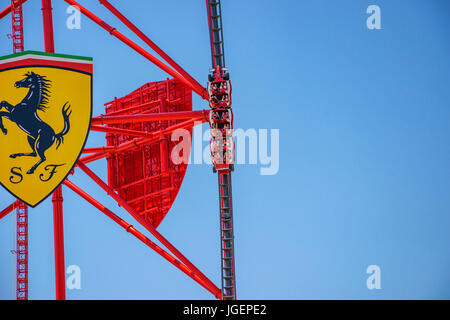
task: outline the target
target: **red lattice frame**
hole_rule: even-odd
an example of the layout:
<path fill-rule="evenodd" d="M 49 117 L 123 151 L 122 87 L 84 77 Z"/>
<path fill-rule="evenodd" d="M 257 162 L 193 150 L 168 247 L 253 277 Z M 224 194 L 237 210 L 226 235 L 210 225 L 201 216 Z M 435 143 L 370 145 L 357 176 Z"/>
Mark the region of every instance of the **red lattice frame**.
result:
<path fill-rule="evenodd" d="M 133 152 L 132 148 L 150 146 L 163 136 L 167 136 L 177 129 L 186 129 L 191 130 L 194 125 L 207 122 L 209 110 L 192 111 L 192 104 L 189 110 L 174 110 L 169 106 L 166 112 L 148 113 L 109 114 L 92 119 L 91 131 L 104 132 L 111 135 L 121 134 L 128 136 L 120 144 L 110 140 L 107 146 L 101 146 L 93 148 L 85 148 L 84 153 L 90 154 L 79 159 L 77 166 L 94 181 L 111 197 L 140 223 L 158 240 L 166 247 L 168 251 L 163 249 L 99 202 L 81 188 L 67 179 L 62 183 L 76 193 L 123 228 L 152 249 L 211 293 L 218 299 L 222 298 L 221 290 L 215 285 L 175 247 L 157 231 L 156 227 L 167 213 L 162 205 L 160 215 L 153 215 L 150 219 L 138 212 L 139 207 L 131 205 L 125 200 L 123 191 L 117 192 L 101 179 L 87 167 L 88 163 L 99 159 L 106 158 L 125 152 Z M 169 66 L 158 59 L 82 6 L 73 0 L 65 0 L 70 5 L 77 6 L 84 15 L 141 55 L 170 75 L 186 88 L 197 94 L 204 99 L 208 100 L 207 90 L 177 64 L 106 0 L 99 1 L 115 15 L 148 45 L 167 61 Z M 56 299 L 65 299 L 65 275 L 63 221 L 63 204 L 62 189 L 58 188 L 53 195 L 53 203 L 55 259 Z M 54 52 L 54 42 L 51 0 L 41 0 L 44 29 L 45 52 Z M 15 202 L 0 212 L 0 220 L 16 208 L 19 202 Z M 11 13 L 11 5 L 0 12 L 0 20 Z M 152 122 L 160 122 L 160 129 L 150 123 Z M 148 124 L 150 131 L 143 127 L 143 123 Z M 178 176 L 182 181 L 183 173 Z M 167 120 L 167 126 L 161 127 Z M 171 201 L 176 197 L 172 195 Z"/>

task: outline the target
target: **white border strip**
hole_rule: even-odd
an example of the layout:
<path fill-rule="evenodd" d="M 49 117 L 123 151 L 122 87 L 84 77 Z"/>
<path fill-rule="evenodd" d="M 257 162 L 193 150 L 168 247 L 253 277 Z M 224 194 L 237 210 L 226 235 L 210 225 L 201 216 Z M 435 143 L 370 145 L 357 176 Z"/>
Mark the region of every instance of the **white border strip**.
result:
<path fill-rule="evenodd" d="M 93 61 L 68 58 L 57 57 L 51 56 L 46 56 L 31 54 L 27 54 L 25 55 L 4 60 L 0 60 L 0 65 L 3 64 L 9 63 L 26 59 L 31 59 L 29 58 L 40 60 L 47 60 L 65 62 L 76 63 L 89 64 L 93 64 Z"/>

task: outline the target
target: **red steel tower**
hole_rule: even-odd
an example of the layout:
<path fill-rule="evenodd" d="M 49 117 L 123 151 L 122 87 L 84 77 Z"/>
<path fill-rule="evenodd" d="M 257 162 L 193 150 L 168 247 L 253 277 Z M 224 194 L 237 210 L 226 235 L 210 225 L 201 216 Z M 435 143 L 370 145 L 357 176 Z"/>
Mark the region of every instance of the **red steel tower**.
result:
<path fill-rule="evenodd" d="M 28 206 L 20 201 L 17 202 L 16 211 L 17 224 L 16 237 L 17 242 L 16 253 L 17 261 L 16 272 L 17 276 L 16 289 L 16 300 L 28 300 Z"/>
<path fill-rule="evenodd" d="M 24 51 L 23 25 L 22 0 L 11 0 L 11 6 L 12 28 L 13 51 L 13 53 L 22 52 Z"/>
<path fill-rule="evenodd" d="M 106 133 L 106 146 L 84 148 L 83 153 L 87 155 L 80 158 L 76 165 L 77 171 L 82 171 L 154 236 L 166 250 L 151 240 L 68 179 L 63 182 L 64 186 L 73 191 L 121 227 L 153 250 L 212 294 L 218 299 L 236 300 L 236 288 L 231 173 L 234 169 L 233 115 L 231 104 L 231 86 L 229 73 L 225 65 L 221 7 L 220 0 L 206 0 L 211 47 L 212 65 L 208 79 L 208 84 L 206 89 L 172 59 L 107 0 L 98 0 L 103 5 L 147 45 L 157 53 L 167 64 L 157 58 L 74 0 L 64 0 L 67 4 L 77 6 L 81 13 L 123 43 L 173 77 L 167 80 L 147 83 L 131 93 L 106 104 L 106 114 L 92 118 L 90 130 Z M 170 209 L 180 187 L 187 167 L 186 163 L 177 164 L 170 162 L 169 154 L 175 143 L 168 138 L 175 130 L 182 129 L 192 133 L 192 127 L 209 121 L 212 136 L 210 148 L 214 172 L 218 174 L 219 198 L 222 289 L 220 289 L 159 232 L 157 228 Z M 0 212 L 0 220 L 16 208 L 17 217 L 17 299 L 28 299 L 28 207 L 18 200 Z M 61 186 L 53 194 L 53 202 L 56 299 L 65 299 L 65 256 L 63 230 L 63 200 Z M 14 53 L 24 51 L 22 4 L 28 0 L 12 0 L 11 5 L 0 12 L 0 20 L 11 12 L 12 18 L 12 36 Z M 54 44 L 51 0 L 42 0 L 45 52 L 54 53 Z M 108 164 L 108 183 L 102 180 L 86 164 L 105 158 Z M 192 93 L 209 102 L 210 110 L 192 110 Z M 183 157 L 189 156 L 183 150 Z"/>

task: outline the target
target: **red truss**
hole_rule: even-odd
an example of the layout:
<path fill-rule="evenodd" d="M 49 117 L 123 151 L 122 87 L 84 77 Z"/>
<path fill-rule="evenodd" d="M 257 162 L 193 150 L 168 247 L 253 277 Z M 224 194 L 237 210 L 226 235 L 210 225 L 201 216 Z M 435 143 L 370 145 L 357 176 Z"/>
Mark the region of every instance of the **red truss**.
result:
<path fill-rule="evenodd" d="M 129 151 L 111 154 L 108 158 L 108 182 L 131 207 L 144 217 L 145 221 L 156 228 L 163 220 L 173 203 L 181 186 L 188 164 L 175 164 L 170 159 L 172 149 L 179 141 L 171 141 L 170 135 L 165 135 Z M 168 80 L 148 83 L 128 95 L 105 104 L 107 116 L 161 113 L 187 111 L 192 111 L 192 91 L 176 80 Z M 110 125 L 111 127 L 148 133 L 157 133 L 169 127 L 179 123 L 184 120 L 165 120 L 167 121 L 137 122 Z M 133 141 L 136 137 L 129 135 L 124 135 L 108 133 L 106 137 L 108 147 L 119 148 L 128 142 Z M 192 133 L 192 128 L 187 129 Z"/>
<path fill-rule="evenodd" d="M 88 154 L 78 160 L 76 170 L 82 171 L 151 233 L 165 248 L 161 247 L 67 178 L 63 184 L 133 236 L 142 242 L 208 291 L 216 298 L 225 300 L 236 299 L 234 255 L 234 241 L 231 184 L 231 173 L 233 169 L 234 143 L 228 143 L 227 129 L 232 129 L 233 115 L 231 108 L 231 85 L 225 63 L 220 0 L 206 0 L 213 63 L 207 90 L 192 77 L 107 0 L 100 0 L 101 4 L 113 14 L 147 45 L 155 51 L 165 62 L 156 57 L 74 0 L 64 0 L 70 5 L 77 6 L 83 15 L 140 55 L 170 75 L 173 79 L 149 83 L 127 95 L 106 104 L 106 114 L 92 119 L 90 130 L 106 133 L 107 145 L 83 149 L 83 153 Z M 212 128 L 221 133 L 214 141 L 213 156 L 214 168 L 219 173 L 219 196 L 220 200 L 222 291 L 156 229 L 164 218 L 172 205 L 182 184 L 188 163 L 174 164 L 171 158 L 171 151 L 181 140 L 171 142 L 171 134 L 178 129 L 186 129 L 192 136 L 192 126 L 209 122 Z M 62 188 L 58 187 L 53 194 L 53 212 L 56 300 L 66 299 L 63 212 L 63 199 Z M 18 200 L 0 212 L 0 220 L 16 209 L 18 214 L 18 239 L 17 299 L 27 298 L 28 277 L 26 273 L 28 264 L 26 240 L 23 236 L 27 226 L 26 216 L 27 210 Z M 45 52 L 54 53 L 52 0 L 42 0 L 43 29 Z M 0 11 L 0 19 L 12 13 L 14 35 L 17 28 L 23 21 L 17 14 L 20 5 L 28 0 L 12 0 L 11 5 Z M 108 172 L 108 184 L 98 177 L 86 164 L 103 158 L 107 158 Z M 192 92 L 210 103 L 211 110 L 192 111 Z M 14 50 L 23 50 L 23 36 L 15 37 Z M 185 159 L 189 157 L 191 140 L 183 146 L 189 146 L 186 154 L 177 155 Z M 227 161 L 214 161 L 216 158 Z"/>

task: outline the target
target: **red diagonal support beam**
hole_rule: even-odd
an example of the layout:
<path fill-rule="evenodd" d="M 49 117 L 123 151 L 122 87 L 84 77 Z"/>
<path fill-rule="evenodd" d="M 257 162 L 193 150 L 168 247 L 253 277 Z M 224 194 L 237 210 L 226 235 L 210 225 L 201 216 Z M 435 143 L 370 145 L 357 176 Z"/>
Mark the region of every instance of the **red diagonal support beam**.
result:
<path fill-rule="evenodd" d="M 121 21 L 131 30 L 143 41 L 149 46 L 157 53 L 171 66 L 183 76 L 196 86 L 199 87 L 203 87 L 179 65 L 168 55 L 160 48 L 147 36 L 135 25 L 128 19 L 107 0 L 99 0 L 102 5 L 103 5 Z"/>
<path fill-rule="evenodd" d="M 69 4 L 78 7 L 83 14 L 101 27 L 107 31 L 113 36 L 120 40 L 134 50 L 153 63 L 161 69 L 180 81 L 186 86 L 190 88 L 204 99 L 208 101 L 209 97 L 207 91 L 204 87 L 196 85 L 197 84 L 191 82 L 174 70 L 155 57 L 138 45 L 125 36 L 102 20 L 94 14 L 79 4 L 75 1 L 71 0 L 64 0 Z"/>
<path fill-rule="evenodd" d="M 0 19 L 4 18 L 6 16 L 11 13 L 12 7 L 11 5 L 4 9 L 5 10 L 0 11 Z M 21 0 L 22 4 L 26 2 L 28 0 Z"/>
<path fill-rule="evenodd" d="M 0 220 L 6 216 L 15 209 L 18 204 L 18 201 L 17 201 L 13 203 L 0 212 Z"/>
<path fill-rule="evenodd" d="M 93 180 L 110 196 L 121 206 L 129 213 L 142 225 L 171 252 L 182 262 L 199 276 L 208 285 L 217 289 L 214 294 L 217 298 L 221 299 L 221 290 L 214 285 L 211 280 L 210 280 L 194 265 L 177 249 L 164 237 L 152 226 L 144 220 L 142 216 L 137 213 L 134 209 L 111 188 L 92 171 L 84 164 L 82 162 L 78 162 L 78 167 L 81 169 Z"/>
<path fill-rule="evenodd" d="M 136 229 L 130 224 L 125 221 L 111 211 L 80 188 L 67 179 L 64 182 L 64 184 L 84 199 L 103 213 L 123 228 L 152 249 L 172 264 L 194 280 L 211 293 L 216 296 L 219 289 L 215 286 L 205 282 L 197 273 L 189 268 L 160 247 Z"/>

